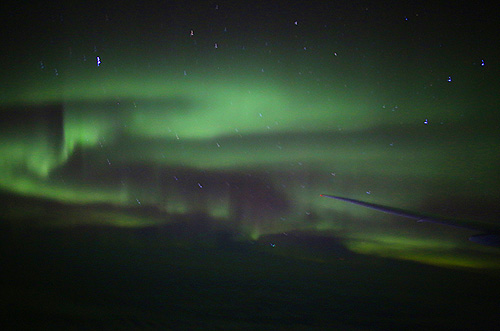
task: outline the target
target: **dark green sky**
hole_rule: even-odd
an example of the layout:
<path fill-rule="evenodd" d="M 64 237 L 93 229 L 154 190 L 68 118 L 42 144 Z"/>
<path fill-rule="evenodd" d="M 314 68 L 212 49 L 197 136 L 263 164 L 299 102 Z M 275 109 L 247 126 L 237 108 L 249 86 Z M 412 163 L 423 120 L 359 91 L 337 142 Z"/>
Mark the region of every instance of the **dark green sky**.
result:
<path fill-rule="evenodd" d="M 101 202 L 125 206 L 155 206 L 169 213 L 203 212 L 229 223 L 249 237 L 298 229 L 333 230 L 348 248 L 359 252 L 453 266 L 498 267 L 498 261 L 479 261 L 470 257 L 484 249 L 464 241 L 471 233 L 417 224 L 318 197 L 320 193 L 335 194 L 401 208 L 453 217 L 496 222 L 499 208 L 498 189 L 499 70 L 495 16 L 484 4 L 447 5 L 416 3 L 344 1 L 332 4 L 296 3 L 249 4 L 184 2 L 163 4 L 98 2 L 82 5 L 15 5 L 6 9 L 11 15 L 4 22 L 1 80 L 0 185 L 5 191 L 73 203 Z"/>

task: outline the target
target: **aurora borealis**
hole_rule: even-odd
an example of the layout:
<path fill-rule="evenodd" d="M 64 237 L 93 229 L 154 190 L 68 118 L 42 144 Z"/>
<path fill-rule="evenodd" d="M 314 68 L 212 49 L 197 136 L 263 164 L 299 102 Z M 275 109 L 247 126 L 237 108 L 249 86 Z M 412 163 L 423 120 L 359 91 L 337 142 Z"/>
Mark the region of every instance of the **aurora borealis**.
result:
<path fill-rule="evenodd" d="M 322 194 L 333 194 L 422 213 L 498 224 L 499 200 L 499 68 L 496 31 L 489 10 L 480 5 L 393 4 L 389 2 L 281 3 L 207 3 L 193 2 L 150 4 L 127 1 L 120 5 L 105 1 L 88 4 L 7 6 L 12 15 L 4 26 L 0 97 L 0 186 L 3 196 L 13 196 L 17 202 L 3 207 L 3 218 L 13 226 L 30 218 L 42 219 L 37 226 L 61 228 L 82 225 L 142 228 L 207 217 L 230 230 L 235 241 L 262 242 L 279 252 L 279 241 L 267 240 L 299 231 L 335 239 L 346 251 L 374 258 L 389 258 L 423 265 L 496 272 L 500 269 L 499 250 L 468 242 L 471 231 L 415 222 L 318 197 Z M 41 200 L 58 208 L 26 207 L 21 198 Z M 288 246 L 278 254 L 286 256 L 294 250 Z"/>

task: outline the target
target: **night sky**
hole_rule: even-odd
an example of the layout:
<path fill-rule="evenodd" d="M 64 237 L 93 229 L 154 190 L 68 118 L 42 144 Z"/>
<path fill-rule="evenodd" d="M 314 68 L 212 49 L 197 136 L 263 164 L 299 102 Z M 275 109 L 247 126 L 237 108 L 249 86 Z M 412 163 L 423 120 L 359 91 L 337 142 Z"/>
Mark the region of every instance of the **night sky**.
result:
<path fill-rule="evenodd" d="M 234 279 L 259 269 L 259 264 L 283 263 L 281 274 L 268 278 L 260 270 L 251 281 L 268 280 L 270 285 L 287 279 L 284 269 L 301 275 L 289 283 L 297 292 L 297 306 L 272 310 L 265 325 L 355 327 L 357 317 L 332 323 L 326 309 L 312 312 L 307 297 L 320 294 L 309 288 L 296 290 L 309 267 L 325 283 L 325 267 L 338 271 L 343 307 L 356 306 L 364 293 L 355 293 L 348 271 L 367 289 L 372 285 L 361 277 L 377 270 L 380 294 L 390 287 L 403 288 L 402 281 L 393 279 L 396 269 L 408 278 L 420 269 L 430 279 L 429 294 L 447 277 L 455 279 L 437 293 L 478 293 L 485 296 L 498 279 L 500 257 L 498 248 L 484 247 L 467 240 L 478 232 L 434 224 L 420 223 L 319 196 L 331 194 L 416 212 L 499 225 L 500 106 L 498 14 L 484 2 L 463 2 L 379 1 L 199 2 L 67 1 L 66 5 L 26 2 L 3 5 L 0 101 L 0 182 L 5 249 L 16 244 L 19 252 L 8 256 L 12 274 L 26 272 L 15 262 L 40 259 L 56 266 L 85 267 L 94 248 L 113 276 L 129 272 L 139 279 L 141 272 L 113 260 L 111 251 L 143 256 L 151 285 L 167 267 L 153 267 L 143 250 L 155 256 L 160 248 L 186 259 L 183 269 L 193 287 L 211 282 L 209 260 Z M 475 307 L 484 312 L 499 313 L 498 288 L 494 297 L 468 302 L 462 296 L 442 298 L 442 305 L 459 302 L 464 310 Z M 403 312 L 398 326 L 450 325 L 445 317 L 438 325 Z M 406 299 L 390 291 L 386 295 L 364 294 L 384 301 L 391 311 Z M 360 328 L 378 328 L 369 322 L 381 313 L 369 305 L 366 321 L 360 321 Z M 143 246 L 149 235 L 162 242 L 158 247 Z M 49 274 L 57 280 L 78 277 L 68 270 L 64 276 Z M 48 258 L 52 250 L 60 253 L 60 264 Z M 197 304 L 181 300 L 182 312 Z M 163 311 L 152 303 L 156 320 Z M 286 318 L 300 310 L 303 315 L 295 320 Z M 49 302 L 57 308 L 58 295 L 52 295 Z M 146 285 L 136 293 L 149 293 L 153 288 Z M 43 284 L 28 277 L 17 288 L 31 282 Z M 77 252 L 76 263 L 65 252 Z M 41 290 L 26 291 L 26 299 Z M 250 325 L 252 313 L 241 319 Z M 144 235 L 131 240 L 129 232 Z M 235 266 L 225 260 L 232 258 L 240 262 Z M 95 274 L 86 273 L 89 286 Z M 217 322 L 235 314 L 221 314 Z M 409 293 L 418 293 L 419 281 Z M 352 311 L 346 308 L 346 316 L 357 316 Z M 208 301 L 204 305 L 226 306 Z M 427 296 L 416 301 L 432 302 Z M 168 261 L 164 254 L 157 261 Z"/>

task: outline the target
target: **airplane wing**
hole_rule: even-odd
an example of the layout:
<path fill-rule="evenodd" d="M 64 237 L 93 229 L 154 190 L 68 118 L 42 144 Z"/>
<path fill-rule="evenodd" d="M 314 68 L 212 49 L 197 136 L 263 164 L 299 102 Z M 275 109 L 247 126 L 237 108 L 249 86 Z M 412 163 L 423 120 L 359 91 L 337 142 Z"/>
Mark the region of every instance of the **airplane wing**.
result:
<path fill-rule="evenodd" d="M 488 246 L 500 247 L 500 229 L 492 224 L 450 219 L 426 215 L 386 206 L 370 203 L 348 198 L 330 195 L 321 194 L 320 196 L 343 201 L 383 212 L 390 214 L 417 220 L 417 222 L 428 222 L 463 228 L 483 232 L 480 234 L 469 237 L 469 240 L 476 243 Z"/>

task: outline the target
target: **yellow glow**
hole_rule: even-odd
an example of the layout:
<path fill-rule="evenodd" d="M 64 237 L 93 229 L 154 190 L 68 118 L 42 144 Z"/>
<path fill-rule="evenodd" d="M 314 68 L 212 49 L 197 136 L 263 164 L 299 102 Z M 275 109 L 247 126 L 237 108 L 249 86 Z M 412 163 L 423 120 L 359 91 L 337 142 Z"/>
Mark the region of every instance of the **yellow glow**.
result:
<path fill-rule="evenodd" d="M 370 236 L 364 235 L 355 235 L 345 241 L 346 246 L 351 250 L 356 253 L 372 255 L 389 258 L 413 261 L 430 265 L 450 268 L 454 267 L 480 269 L 484 268 L 491 269 L 500 269 L 500 261 L 496 261 L 489 259 L 479 258 L 473 254 L 478 252 L 463 253 L 463 251 L 457 252 L 457 244 L 447 241 L 434 239 L 410 238 L 404 238 L 387 235 L 374 235 Z"/>

